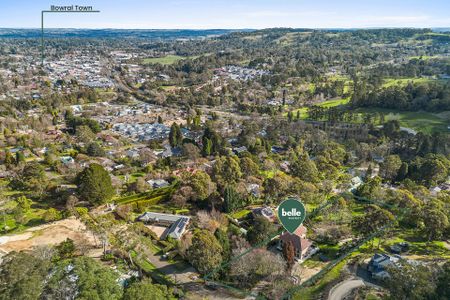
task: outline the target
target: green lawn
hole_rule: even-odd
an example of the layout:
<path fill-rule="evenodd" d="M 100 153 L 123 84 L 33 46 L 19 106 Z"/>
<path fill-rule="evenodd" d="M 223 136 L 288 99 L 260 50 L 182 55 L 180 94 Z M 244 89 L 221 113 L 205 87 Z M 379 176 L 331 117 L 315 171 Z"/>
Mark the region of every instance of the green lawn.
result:
<path fill-rule="evenodd" d="M 347 104 L 350 100 L 350 98 L 348 97 L 346 98 L 334 99 L 322 102 L 322 103 L 316 105 L 319 106 L 327 108 L 334 107 Z M 298 110 L 300 113 L 300 118 L 302 119 L 306 119 L 308 118 L 307 107 L 303 107 L 293 111 L 293 115 L 295 119 L 296 115 Z M 283 115 L 287 116 L 287 112 Z"/>
<path fill-rule="evenodd" d="M 46 210 L 38 208 L 32 208 L 27 212 L 25 214 L 25 220 L 24 224 L 17 224 L 12 214 L 4 214 L 6 216 L 0 215 L 0 232 L 3 233 L 5 232 L 5 224 L 7 227 L 7 233 L 15 233 L 20 232 L 34 226 L 40 225 L 45 223 L 43 217 L 46 211 Z"/>
<path fill-rule="evenodd" d="M 160 88 L 166 91 L 170 91 L 178 89 L 177 88 L 177 86 L 171 85 L 167 86 L 160 86 Z"/>
<path fill-rule="evenodd" d="M 426 55 L 421 55 L 423 56 L 412 56 L 408 58 L 413 59 L 425 60 L 426 62 L 426 60 L 435 59 L 447 59 L 446 57 L 437 55 L 430 56 Z"/>
<path fill-rule="evenodd" d="M 384 113 L 386 121 L 393 120 L 398 120 L 401 126 L 411 128 L 417 131 L 421 131 L 426 133 L 439 132 L 446 132 L 448 131 L 447 127 L 450 122 L 448 121 L 449 117 L 448 115 L 442 113 L 438 114 L 422 111 L 417 112 L 407 111 L 399 111 L 391 109 L 377 108 L 359 108 L 354 111 L 360 114 L 362 120 L 363 114 L 374 113 Z M 318 105 L 319 106 L 329 108 L 347 104 L 350 100 L 350 98 L 345 98 L 343 99 L 336 99 L 323 102 Z M 300 119 L 308 119 L 307 107 L 303 107 L 293 111 L 294 118 L 296 117 L 297 111 L 300 111 Z M 402 79 L 398 80 L 393 80 L 385 84 L 393 85 L 398 83 L 402 84 L 406 84 L 410 79 Z M 424 82 L 431 79 L 428 79 L 421 78 L 417 80 Z M 285 115 L 287 115 L 286 111 Z"/>
<path fill-rule="evenodd" d="M 349 96 L 348 98 L 344 98 L 331 100 L 323 102 L 318 105 L 319 106 L 327 108 L 334 107 L 341 105 L 347 104 L 350 100 Z"/>
<path fill-rule="evenodd" d="M 282 171 L 274 170 L 263 170 L 259 172 L 260 175 L 268 179 L 272 178 L 279 172 L 280 172 Z"/>
<path fill-rule="evenodd" d="M 445 80 L 436 79 L 428 78 L 392 78 L 388 79 L 385 79 L 384 82 L 383 87 L 388 87 L 396 85 L 406 86 L 409 82 L 416 83 L 422 83 L 437 82 L 444 83 L 447 81 Z"/>
<path fill-rule="evenodd" d="M 445 246 L 443 241 L 434 241 L 428 242 L 421 239 L 421 233 L 414 230 L 404 231 L 398 233 L 395 237 L 389 238 L 381 238 L 381 248 L 388 252 L 391 245 L 401 242 L 407 242 L 410 244 L 410 248 L 407 254 L 418 255 L 423 255 L 428 257 L 445 258 L 450 258 L 450 251 Z M 378 245 L 378 239 L 373 243 Z"/>
<path fill-rule="evenodd" d="M 165 65 L 170 65 L 175 63 L 178 61 L 185 59 L 195 59 L 203 55 L 189 56 L 169 55 L 162 57 L 146 58 L 141 61 L 145 64 L 155 64 L 157 63 Z M 210 54 L 205 54 L 202 56 L 206 56 Z"/>
<path fill-rule="evenodd" d="M 236 219 L 240 219 L 244 217 L 250 213 L 251 213 L 251 211 L 247 209 L 243 209 L 243 210 L 238 211 L 230 215 L 232 218 Z"/>
<path fill-rule="evenodd" d="M 135 263 L 146 272 L 150 273 L 156 270 L 156 267 L 146 259 L 143 259 L 139 258 L 136 252 L 137 251 L 132 250 L 130 253 L 132 258 L 133 258 L 134 262 Z"/>
<path fill-rule="evenodd" d="M 160 200 L 167 198 L 174 190 L 176 185 L 172 185 L 170 186 L 151 190 L 147 192 L 131 195 L 129 196 L 119 197 L 113 200 L 118 204 L 127 204 L 139 201 L 148 201 L 152 200 L 152 205 L 156 205 L 159 201 Z"/>
<path fill-rule="evenodd" d="M 326 273 L 321 280 L 317 281 L 319 282 L 314 285 L 309 287 L 302 288 L 297 291 L 292 295 L 292 299 L 301 300 L 316 299 L 319 294 L 326 288 L 326 286 L 335 280 L 338 279 L 343 268 L 348 261 L 344 260 L 339 263 Z"/>
<path fill-rule="evenodd" d="M 435 132 L 446 132 L 448 131 L 447 127 L 449 122 L 445 119 L 436 114 L 428 112 L 424 112 L 398 111 L 390 109 L 376 108 L 360 108 L 356 110 L 360 114 L 381 112 L 385 114 L 386 121 L 393 120 L 398 120 L 401 126 L 411 128 L 415 130 L 424 132 L 428 133 Z"/>
<path fill-rule="evenodd" d="M 176 55 L 168 55 L 163 57 L 147 58 L 143 59 L 143 63 L 146 64 L 154 64 L 159 63 L 165 65 L 169 65 L 174 63 L 180 60 L 190 58 L 188 57 L 184 57 Z"/>

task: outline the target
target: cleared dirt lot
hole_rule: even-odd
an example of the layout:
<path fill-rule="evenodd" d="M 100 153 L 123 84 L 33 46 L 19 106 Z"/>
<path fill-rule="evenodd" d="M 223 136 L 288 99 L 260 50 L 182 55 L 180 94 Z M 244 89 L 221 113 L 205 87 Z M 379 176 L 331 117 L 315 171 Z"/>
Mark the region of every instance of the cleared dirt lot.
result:
<path fill-rule="evenodd" d="M 93 235 L 88 231 L 83 223 L 74 218 L 70 218 L 62 220 L 28 229 L 22 233 L 14 235 L 6 235 L 0 237 L 0 252 L 7 253 L 13 251 L 17 251 L 30 250 L 34 247 L 39 246 L 60 244 L 60 243 L 68 238 L 73 239 L 76 245 L 83 244 L 88 246 L 95 247 L 96 243 Z"/>

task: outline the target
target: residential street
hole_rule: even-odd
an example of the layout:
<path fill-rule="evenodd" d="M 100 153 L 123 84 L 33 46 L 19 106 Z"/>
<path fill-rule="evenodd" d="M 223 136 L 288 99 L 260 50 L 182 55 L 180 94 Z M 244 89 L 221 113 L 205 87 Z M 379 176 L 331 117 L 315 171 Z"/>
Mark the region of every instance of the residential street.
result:
<path fill-rule="evenodd" d="M 341 300 L 351 293 L 352 290 L 359 287 L 365 286 L 365 282 L 363 280 L 359 279 L 352 278 L 350 279 L 342 282 L 337 285 L 331 289 L 330 294 L 329 292 L 328 300 Z"/>

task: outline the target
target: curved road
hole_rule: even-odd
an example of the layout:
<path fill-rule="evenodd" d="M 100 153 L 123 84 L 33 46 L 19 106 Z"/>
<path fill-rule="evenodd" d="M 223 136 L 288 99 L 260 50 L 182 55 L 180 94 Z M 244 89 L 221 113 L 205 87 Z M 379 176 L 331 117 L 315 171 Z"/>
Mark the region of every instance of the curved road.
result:
<path fill-rule="evenodd" d="M 351 293 L 352 290 L 359 287 L 365 286 L 365 282 L 363 280 L 359 279 L 350 279 L 345 281 L 344 281 L 332 288 L 329 293 L 328 300 L 341 300 Z"/>

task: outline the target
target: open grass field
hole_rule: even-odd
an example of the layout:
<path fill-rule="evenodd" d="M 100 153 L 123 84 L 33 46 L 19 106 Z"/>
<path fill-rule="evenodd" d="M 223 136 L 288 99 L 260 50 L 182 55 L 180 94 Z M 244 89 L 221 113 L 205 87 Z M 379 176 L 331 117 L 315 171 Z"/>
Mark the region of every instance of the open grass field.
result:
<path fill-rule="evenodd" d="M 413 129 L 419 131 L 427 133 L 438 132 L 446 132 L 448 131 L 447 127 L 449 123 L 447 119 L 440 114 L 436 114 L 428 112 L 420 111 L 422 112 L 401 111 L 397 111 L 389 109 L 375 108 L 360 108 L 356 111 L 361 114 L 380 112 L 384 113 L 386 121 L 393 120 L 398 120 L 401 126 Z"/>
<path fill-rule="evenodd" d="M 425 60 L 437 59 L 441 59 L 450 60 L 450 57 L 446 57 L 437 55 L 428 56 L 430 55 L 422 55 L 420 56 L 412 56 L 408 58 L 413 59 Z"/>
<path fill-rule="evenodd" d="M 152 58 L 147 58 L 143 59 L 143 63 L 146 64 L 155 64 L 157 63 L 165 65 L 169 65 L 174 63 L 180 60 L 184 59 L 188 59 L 190 57 L 184 57 L 176 55 L 166 55 L 168 56 Z"/>
<path fill-rule="evenodd" d="M 194 59 L 198 58 L 202 56 L 207 56 L 212 54 L 210 53 L 204 53 L 206 54 L 191 56 L 169 55 L 162 57 L 146 58 L 142 60 L 143 65 L 144 64 L 155 64 L 157 63 L 165 65 L 170 65 L 175 63 L 178 61 L 186 59 Z"/>
<path fill-rule="evenodd" d="M 178 89 L 178 87 L 173 85 L 168 85 L 170 86 L 161 86 L 159 87 L 166 91 L 172 91 Z"/>
<path fill-rule="evenodd" d="M 426 83 L 433 82 L 440 83 L 444 83 L 448 82 L 448 80 L 428 78 L 392 78 L 390 79 L 385 79 L 385 81 L 383 85 L 383 87 L 390 87 L 396 85 L 406 86 L 409 82 L 416 83 Z"/>
<path fill-rule="evenodd" d="M 334 99 L 323 102 L 317 105 L 319 106 L 328 108 L 347 104 L 350 100 L 350 98 L 342 98 L 338 99 Z M 300 111 L 300 118 L 302 119 L 306 119 L 308 118 L 307 107 L 303 107 L 293 111 L 294 117 L 296 117 L 297 111 Z M 287 112 L 286 111 L 285 116 L 287 116 Z"/>
<path fill-rule="evenodd" d="M 292 44 L 299 35 L 300 37 L 300 33 L 296 32 L 289 32 L 291 33 L 287 33 L 281 37 L 275 40 L 274 42 L 280 45 L 284 46 L 288 46 Z"/>
<path fill-rule="evenodd" d="M 422 111 L 417 112 L 407 111 L 399 111 L 390 109 L 378 108 L 359 108 L 355 110 L 362 119 L 365 114 L 384 113 L 386 121 L 393 120 L 398 120 L 401 126 L 413 129 L 414 130 L 427 133 L 440 132 L 448 132 L 447 126 L 450 124 L 450 115 L 446 113 L 434 113 Z M 350 100 L 350 98 L 345 98 L 343 99 L 336 99 L 323 102 L 317 105 L 328 108 L 347 104 Z M 300 112 L 300 119 L 308 119 L 307 107 L 303 107 L 293 111 L 295 118 L 298 110 Z M 399 82 L 406 84 L 409 79 L 405 79 Z M 397 81 L 392 81 L 391 84 L 396 84 Z M 420 79 L 424 81 L 428 79 Z M 287 113 L 285 113 L 286 117 Z"/>
<path fill-rule="evenodd" d="M 334 107 L 341 105 L 347 104 L 350 100 L 350 98 L 343 98 L 341 99 L 337 99 L 326 101 L 318 105 L 319 106 L 327 108 Z"/>

